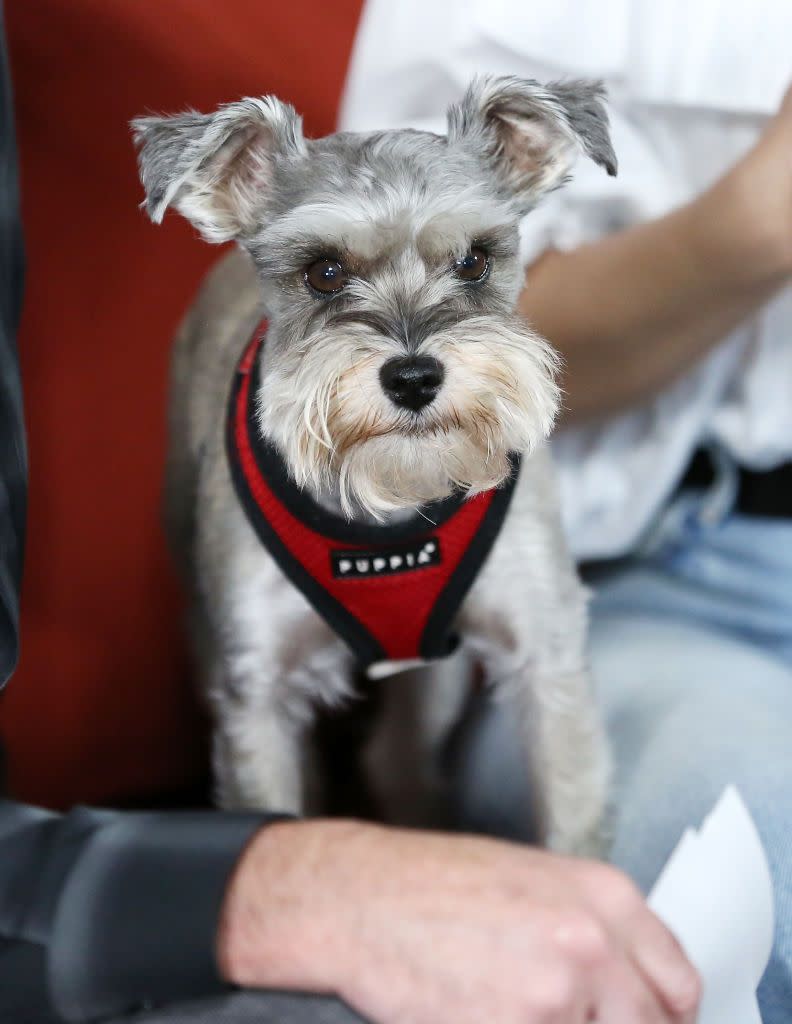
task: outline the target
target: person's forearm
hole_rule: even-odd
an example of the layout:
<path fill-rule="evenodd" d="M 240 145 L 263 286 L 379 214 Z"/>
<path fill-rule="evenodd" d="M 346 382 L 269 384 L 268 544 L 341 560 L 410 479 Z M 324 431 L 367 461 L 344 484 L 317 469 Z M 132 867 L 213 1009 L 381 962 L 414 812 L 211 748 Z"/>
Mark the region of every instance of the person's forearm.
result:
<path fill-rule="evenodd" d="M 785 283 L 790 272 L 788 250 L 769 217 L 765 227 L 755 216 L 755 202 L 746 187 L 748 176 L 741 170 L 732 172 L 696 200 L 666 216 L 567 252 L 548 252 L 529 270 L 519 308 L 537 330 L 554 344 L 564 358 L 565 420 L 579 421 L 620 410 L 652 394 L 694 365 L 700 358 Z"/>
<path fill-rule="evenodd" d="M 694 1024 L 701 982 L 674 938 L 648 908 L 636 887 L 612 867 L 486 838 L 396 829 L 351 821 L 315 819 L 277 824 L 259 833 L 247 846 L 227 889 L 218 934 L 217 960 L 224 975 L 238 985 L 336 994 L 365 1019 L 382 1024 L 435 1024 L 439 1019 L 471 1024 L 486 1020 L 533 1024 L 594 1019 L 623 1024 Z"/>

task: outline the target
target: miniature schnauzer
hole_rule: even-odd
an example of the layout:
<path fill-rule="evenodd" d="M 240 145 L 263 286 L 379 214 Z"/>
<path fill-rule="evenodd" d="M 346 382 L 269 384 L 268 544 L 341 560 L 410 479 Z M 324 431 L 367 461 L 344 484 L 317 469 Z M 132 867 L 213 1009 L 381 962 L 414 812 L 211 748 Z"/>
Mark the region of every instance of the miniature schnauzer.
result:
<path fill-rule="evenodd" d="M 294 108 L 272 97 L 242 99 L 211 113 L 141 118 L 133 122 L 148 213 L 156 223 L 174 206 L 212 243 L 235 241 L 243 251 L 215 269 L 181 329 L 174 354 L 165 524 L 193 594 L 193 641 L 215 722 L 214 765 L 218 803 L 227 808 L 319 809 L 309 727 L 318 708 L 354 699 L 359 667 L 385 689 L 381 720 L 364 757 L 369 779 L 387 821 L 425 823 L 439 791 L 437 756 L 479 680 L 517 723 L 544 844 L 561 851 L 593 854 L 601 849 L 610 760 L 586 665 L 586 597 L 564 543 L 546 442 L 559 404 L 554 351 L 513 311 L 523 280 L 518 223 L 543 194 L 562 185 L 579 150 L 616 174 L 601 85 L 579 81 L 543 85 L 511 77 L 481 77 L 448 112 L 447 135 L 410 130 L 338 134 L 306 140 Z"/>

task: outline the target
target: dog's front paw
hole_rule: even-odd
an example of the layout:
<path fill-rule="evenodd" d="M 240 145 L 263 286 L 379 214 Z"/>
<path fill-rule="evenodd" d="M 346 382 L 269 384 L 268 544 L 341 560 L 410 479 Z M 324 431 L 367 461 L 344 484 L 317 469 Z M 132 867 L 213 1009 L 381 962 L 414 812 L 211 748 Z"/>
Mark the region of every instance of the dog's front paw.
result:
<path fill-rule="evenodd" d="M 554 829 L 548 834 L 545 844 L 552 851 L 569 855 L 598 860 L 606 860 L 612 846 L 614 834 L 615 809 L 610 805 L 605 807 L 598 817 L 584 828 L 572 829 Z"/>
<path fill-rule="evenodd" d="M 551 836 L 548 840 L 548 848 L 556 852 L 579 857 L 598 860 L 606 860 L 612 845 L 612 835 L 608 829 L 599 827 L 577 836 Z"/>

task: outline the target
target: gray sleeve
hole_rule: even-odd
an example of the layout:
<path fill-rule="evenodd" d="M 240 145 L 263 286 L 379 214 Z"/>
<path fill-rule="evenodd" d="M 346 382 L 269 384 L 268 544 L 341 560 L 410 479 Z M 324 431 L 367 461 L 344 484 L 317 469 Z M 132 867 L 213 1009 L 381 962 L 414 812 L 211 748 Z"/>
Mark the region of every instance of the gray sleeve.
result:
<path fill-rule="evenodd" d="M 218 973 L 214 951 L 218 917 L 227 881 L 246 843 L 268 818 L 258 815 L 199 812 L 134 814 L 78 809 L 63 817 L 12 803 L 0 803 L 0 942 L 0 1019 L 5 1019 L 3 1001 L 14 998 L 21 1007 L 47 993 L 51 1012 L 68 1021 L 81 1021 L 224 991 L 226 987 Z M 23 974 L 11 973 L 24 947 L 29 954 Z"/>

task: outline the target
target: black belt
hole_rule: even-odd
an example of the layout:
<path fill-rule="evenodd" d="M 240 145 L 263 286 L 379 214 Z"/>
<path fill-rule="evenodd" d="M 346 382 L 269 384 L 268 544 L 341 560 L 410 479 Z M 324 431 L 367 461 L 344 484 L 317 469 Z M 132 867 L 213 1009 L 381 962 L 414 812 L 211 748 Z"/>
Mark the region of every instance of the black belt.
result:
<path fill-rule="evenodd" d="M 771 470 L 758 472 L 739 468 L 736 508 L 740 513 L 749 516 L 781 518 L 792 518 L 792 462 L 786 462 Z M 707 449 L 699 449 L 694 455 L 679 485 L 679 489 L 706 489 L 714 483 L 717 475 L 716 465 Z"/>

